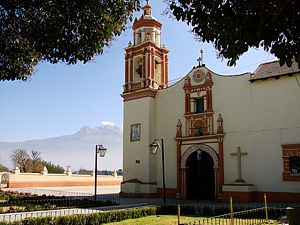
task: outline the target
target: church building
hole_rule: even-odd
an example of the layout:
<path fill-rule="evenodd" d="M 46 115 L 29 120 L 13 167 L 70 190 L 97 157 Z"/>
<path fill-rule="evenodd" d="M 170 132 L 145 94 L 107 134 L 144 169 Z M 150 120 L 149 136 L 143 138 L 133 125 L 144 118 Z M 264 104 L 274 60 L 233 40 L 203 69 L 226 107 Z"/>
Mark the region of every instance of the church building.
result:
<path fill-rule="evenodd" d="M 121 190 L 121 196 L 144 197 L 162 197 L 164 192 L 168 198 L 226 201 L 232 196 L 235 202 L 262 201 L 265 192 L 269 201 L 300 201 L 300 70 L 295 63 L 292 67 L 280 66 L 278 61 L 261 64 L 255 72 L 232 76 L 226 76 L 217 74 L 208 68 L 201 62 L 179 81 L 172 85 L 168 85 L 168 49 L 160 43 L 162 24 L 152 16 L 152 8 L 148 3 L 143 9 L 143 15 L 133 23 L 133 41 L 125 49 L 125 83 L 122 95 L 124 102 L 123 147 L 123 166 L 124 174 Z M 156 154 L 152 154 L 153 147 L 156 147 Z"/>

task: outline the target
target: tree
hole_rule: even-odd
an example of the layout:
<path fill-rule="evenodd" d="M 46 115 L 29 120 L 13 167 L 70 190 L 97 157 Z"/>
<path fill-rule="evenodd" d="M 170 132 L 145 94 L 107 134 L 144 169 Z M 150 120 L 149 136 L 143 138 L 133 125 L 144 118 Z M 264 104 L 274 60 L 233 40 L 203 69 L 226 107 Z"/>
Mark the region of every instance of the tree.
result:
<path fill-rule="evenodd" d="M 53 173 L 60 174 L 64 173 L 64 168 L 58 165 L 54 165 L 53 163 L 49 162 L 47 162 L 43 160 L 42 163 L 45 167 L 46 165 L 46 167 L 48 171 L 48 173 Z"/>
<path fill-rule="evenodd" d="M 7 167 L 2 164 L 0 164 L 0 172 L 8 172 L 9 170 Z"/>
<path fill-rule="evenodd" d="M 297 61 L 300 68 L 300 0 L 291 0 L 287 1 L 277 0 L 243 0 L 239 1 L 235 0 L 214 0 L 210 1 L 204 0 L 165 0 L 169 5 L 170 9 L 169 13 L 173 14 L 177 20 L 181 20 L 193 26 L 192 30 L 201 41 L 213 43 L 218 52 L 219 56 L 228 59 L 228 65 L 233 66 L 242 54 L 252 47 L 257 48 L 261 46 L 267 51 L 280 59 L 280 65 L 286 64 L 290 67 L 293 60 Z"/>
<path fill-rule="evenodd" d="M 64 168 L 63 168 L 58 165 L 54 165 L 53 163 L 49 162 L 46 161 L 41 158 L 41 153 L 37 151 L 32 150 L 30 156 L 27 152 L 27 150 L 23 149 L 16 149 L 11 152 L 10 155 L 11 160 L 14 166 L 18 166 L 19 167 L 21 172 L 28 173 L 40 173 L 43 169 L 45 165 L 49 173 L 62 173 L 64 172 Z"/>
<path fill-rule="evenodd" d="M 139 0 L 51 0 L 42 1 L 38 0 L 27 1 L 23 0 L 19 1 L 2 0 L 0 4 L 0 80 L 27 80 L 33 72 L 34 67 L 38 62 L 45 61 L 52 63 L 64 62 L 68 64 L 74 64 L 80 61 L 85 63 L 93 58 L 95 55 L 102 54 L 104 47 L 108 45 L 114 36 L 118 36 L 123 31 L 128 20 L 132 18 L 132 14 L 139 6 Z"/>
<path fill-rule="evenodd" d="M 29 158 L 30 160 L 30 156 L 25 149 L 14 149 L 10 154 L 10 158 L 14 167 L 18 166 L 21 172 L 26 172 L 26 162 Z"/>

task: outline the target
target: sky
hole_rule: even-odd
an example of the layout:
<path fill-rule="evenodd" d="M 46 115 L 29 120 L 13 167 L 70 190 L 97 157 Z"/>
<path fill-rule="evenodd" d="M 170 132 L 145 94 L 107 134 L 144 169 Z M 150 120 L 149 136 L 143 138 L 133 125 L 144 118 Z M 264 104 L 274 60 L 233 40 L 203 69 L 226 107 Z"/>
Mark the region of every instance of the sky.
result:
<path fill-rule="evenodd" d="M 127 29 L 120 37 L 116 37 L 102 55 L 95 57 L 91 63 L 74 65 L 41 63 L 35 68 L 35 73 L 29 81 L 0 81 L 0 142 L 12 142 L 46 138 L 72 134 L 84 126 L 97 127 L 104 121 L 114 124 L 122 128 L 123 114 L 123 102 L 121 96 L 124 79 L 124 49 L 133 38 L 133 34 L 130 21 Z M 197 60 L 200 55 L 200 49 L 204 49 L 204 64 L 211 70 L 217 73 L 233 75 L 248 72 L 254 72 L 258 65 L 265 62 L 276 60 L 272 55 L 260 49 L 251 49 L 239 59 L 235 67 L 227 67 L 227 61 L 219 59 L 212 44 L 202 43 L 196 40 L 191 32 L 192 28 L 181 22 L 176 21 L 162 14 L 167 5 L 161 0 L 150 0 L 153 16 L 163 24 L 162 33 L 162 41 L 169 50 L 169 81 L 185 76 L 192 68 L 198 64 Z M 137 12 L 135 16 L 140 17 L 141 12 Z"/>

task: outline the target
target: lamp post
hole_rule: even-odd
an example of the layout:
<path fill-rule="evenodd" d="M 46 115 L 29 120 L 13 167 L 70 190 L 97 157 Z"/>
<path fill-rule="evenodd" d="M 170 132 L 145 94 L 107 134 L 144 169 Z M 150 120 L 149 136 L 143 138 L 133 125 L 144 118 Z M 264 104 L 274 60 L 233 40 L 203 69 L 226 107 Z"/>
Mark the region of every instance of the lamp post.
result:
<path fill-rule="evenodd" d="M 96 145 L 95 150 L 95 189 L 94 193 L 95 193 L 94 197 L 94 201 L 96 202 L 97 190 L 97 155 L 99 154 L 100 157 L 104 157 L 107 150 L 106 148 L 105 148 L 101 145 Z"/>
<path fill-rule="evenodd" d="M 165 171 L 164 154 L 164 142 L 162 137 L 161 139 L 161 143 L 160 145 L 160 141 L 159 139 L 155 139 L 150 146 L 149 145 L 152 154 L 156 154 L 158 148 L 159 149 L 160 149 L 162 153 L 162 162 L 163 178 L 163 205 L 166 206 L 166 195 L 165 178 Z"/>

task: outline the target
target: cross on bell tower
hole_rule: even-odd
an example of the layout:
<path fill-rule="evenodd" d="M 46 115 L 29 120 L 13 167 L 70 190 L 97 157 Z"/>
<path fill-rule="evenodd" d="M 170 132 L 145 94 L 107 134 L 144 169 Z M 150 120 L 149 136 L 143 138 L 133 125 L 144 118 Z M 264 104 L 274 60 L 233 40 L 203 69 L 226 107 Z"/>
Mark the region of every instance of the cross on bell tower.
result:
<path fill-rule="evenodd" d="M 125 50 L 125 80 L 123 96 L 140 90 L 144 90 L 148 89 L 155 90 L 168 87 L 168 50 L 161 43 L 161 34 L 162 24 L 152 16 L 152 10 L 148 0 L 143 8 L 143 14 L 139 19 L 135 19 L 134 23 L 132 27 L 134 32 L 133 35 L 133 42 L 129 44 Z"/>

